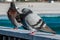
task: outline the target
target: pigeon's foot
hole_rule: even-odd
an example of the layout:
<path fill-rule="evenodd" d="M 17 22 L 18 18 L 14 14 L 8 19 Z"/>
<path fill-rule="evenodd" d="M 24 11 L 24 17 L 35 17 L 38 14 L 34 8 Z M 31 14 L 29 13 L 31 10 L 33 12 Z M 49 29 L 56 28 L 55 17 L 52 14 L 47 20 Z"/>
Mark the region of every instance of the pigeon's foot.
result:
<path fill-rule="evenodd" d="M 35 35 L 35 31 L 31 31 L 30 34 L 31 35 Z"/>

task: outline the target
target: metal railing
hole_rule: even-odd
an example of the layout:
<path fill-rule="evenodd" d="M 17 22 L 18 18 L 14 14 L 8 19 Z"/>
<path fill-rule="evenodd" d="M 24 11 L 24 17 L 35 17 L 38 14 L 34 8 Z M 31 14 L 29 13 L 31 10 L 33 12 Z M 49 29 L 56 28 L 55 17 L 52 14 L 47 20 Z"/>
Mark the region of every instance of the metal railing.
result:
<path fill-rule="evenodd" d="M 29 40 L 27 39 L 19 38 L 10 36 L 2 35 L 0 35 L 0 40 Z"/>
<path fill-rule="evenodd" d="M 4 27 L 0 27 L 0 40 L 60 40 L 60 35 L 56 34 L 55 35 L 53 34 L 41 32 L 35 32 L 35 34 L 33 35 L 30 34 L 31 31 L 18 29 L 19 30 L 13 30 L 12 28 Z"/>

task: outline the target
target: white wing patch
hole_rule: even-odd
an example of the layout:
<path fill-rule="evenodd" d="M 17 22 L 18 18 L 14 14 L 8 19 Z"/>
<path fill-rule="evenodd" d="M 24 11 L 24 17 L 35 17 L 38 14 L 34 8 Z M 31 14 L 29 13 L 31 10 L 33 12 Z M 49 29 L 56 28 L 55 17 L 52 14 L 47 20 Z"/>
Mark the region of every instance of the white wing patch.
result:
<path fill-rule="evenodd" d="M 44 24 L 43 27 L 46 27 L 46 24 Z"/>
<path fill-rule="evenodd" d="M 36 14 L 29 14 L 28 17 L 27 15 L 25 19 L 28 20 L 29 24 L 32 25 L 36 24 L 41 18 Z"/>
<path fill-rule="evenodd" d="M 42 23 L 42 21 L 37 25 L 33 27 L 36 28 L 40 27 L 40 26 Z"/>

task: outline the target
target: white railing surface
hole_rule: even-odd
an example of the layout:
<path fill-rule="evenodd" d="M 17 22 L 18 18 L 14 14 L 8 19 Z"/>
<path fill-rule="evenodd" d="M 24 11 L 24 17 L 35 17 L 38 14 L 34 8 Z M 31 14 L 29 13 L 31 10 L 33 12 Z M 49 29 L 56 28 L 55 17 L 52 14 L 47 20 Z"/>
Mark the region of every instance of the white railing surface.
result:
<path fill-rule="evenodd" d="M 53 3 L 48 3 L 36 2 L 17 2 L 15 3 L 18 8 L 19 6 L 19 10 L 18 10 L 20 13 L 23 8 L 27 8 L 31 9 L 34 13 L 40 13 L 38 14 L 47 13 L 52 13 L 50 14 L 55 13 L 59 13 L 60 15 L 60 3 L 59 2 Z M 3 14 L 1 15 L 5 14 L 6 15 L 10 5 L 9 3 L 0 3 L 0 15 Z"/>
<path fill-rule="evenodd" d="M 35 34 L 33 35 L 30 34 L 31 31 L 25 30 L 20 29 L 16 30 L 13 29 L 8 27 L 1 27 L 0 25 L 0 35 L 4 35 L 10 37 L 11 37 L 15 38 L 13 37 L 20 38 L 31 40 L 60 40 L 60 35 L 56 34 L 47 33 L 41 32 L 35 32 Z M 3 38 L 5 38 L 4 36 Z"/>

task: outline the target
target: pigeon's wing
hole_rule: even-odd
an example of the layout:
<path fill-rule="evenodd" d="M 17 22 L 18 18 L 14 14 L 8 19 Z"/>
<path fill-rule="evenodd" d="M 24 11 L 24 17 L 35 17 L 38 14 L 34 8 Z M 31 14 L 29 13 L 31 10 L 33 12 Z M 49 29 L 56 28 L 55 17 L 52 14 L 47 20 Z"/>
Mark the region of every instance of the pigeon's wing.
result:
<path fill-rule="evenodd" d="M 28 26 L 32 30 L 32 29 L 35 29 L 35 30 L 41 30 L 47 32 L 55 33 L 55 31 L 53 31 L 51 28 L 46 25 L 46 23 L 41 19 L 41 17 L 40 17 L 40 20 L 39 17 L 36 15 L 36 17 L 35 17 L 35 15 L 33 15 L 34 17 L 31 17 L 32 15 L 29 18 L 27 18 L 26 23 Z M 33 18 L 35 18 L 34 20 Z M 30 25 L 33 24 L 33 25 Z M 31 20 L 29 21 L 29 20 Z M 31 18 L 30 18 L 31 17 Z M 36 18 L 37 17 L 37 18 Z M 38 19 L 38 20 L 37 19 Z M 36 20 L 37 20 L 37 21 Z M 35 21 L 36 21 L 36 22 Z M 35 23 L 35 24 L 34 24 Z"/>
<path fill-rule="evenodd" d="M 33 27 L 29 24 L 28 20 L 25 20 L 26 26 L 27 24 L 27 29 L 34 31 L 38 31 L 36 29 L 32 28 Z"/>
<path fill-rule="evenodd" d="M 57 33 L 50 28 L 51 27 L 45 26 L 47 27 L 42 27 L 40 30 L 47 32 L 49 32 L 55 34 Z"/>
<path fill-rule="evenodd" d="M 18 14 L 15 18 L 18 23 L 21 23 L 21 19 L 20 16 L 22 15 Z"/>

